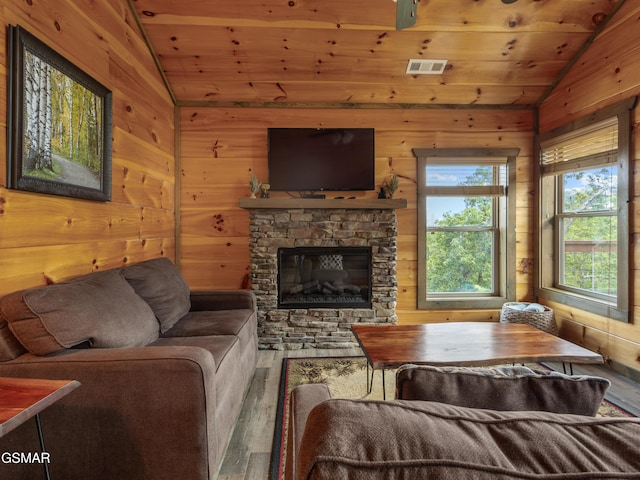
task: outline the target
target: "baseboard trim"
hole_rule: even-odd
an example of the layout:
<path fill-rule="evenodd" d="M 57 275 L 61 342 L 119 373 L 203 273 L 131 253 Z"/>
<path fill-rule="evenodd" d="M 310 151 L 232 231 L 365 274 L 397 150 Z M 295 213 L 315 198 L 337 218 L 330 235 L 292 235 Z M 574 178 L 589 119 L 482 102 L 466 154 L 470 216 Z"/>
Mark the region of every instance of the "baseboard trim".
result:
<path fill-rule="evenodd" d="M 637 383 L 640 383 L 640 370 L 635 369 L 627 365 L 621 363 L 615 360 L 609 359 L 607 363 L 614 372 L 631 380 Z"/>

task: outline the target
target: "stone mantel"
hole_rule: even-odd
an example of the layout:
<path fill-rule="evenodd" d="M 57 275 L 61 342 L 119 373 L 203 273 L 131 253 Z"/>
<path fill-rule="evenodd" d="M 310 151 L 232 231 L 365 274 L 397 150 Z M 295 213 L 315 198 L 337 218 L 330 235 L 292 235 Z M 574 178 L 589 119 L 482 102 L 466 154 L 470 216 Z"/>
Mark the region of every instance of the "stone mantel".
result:
<path fill-rule="evenodd" d="M 400 209 L 407 208 L 407 199 L 329 199 L 307 198 L 241 198 L 239 201 L 239 206 L 244 209 L 347 209 Z"/>

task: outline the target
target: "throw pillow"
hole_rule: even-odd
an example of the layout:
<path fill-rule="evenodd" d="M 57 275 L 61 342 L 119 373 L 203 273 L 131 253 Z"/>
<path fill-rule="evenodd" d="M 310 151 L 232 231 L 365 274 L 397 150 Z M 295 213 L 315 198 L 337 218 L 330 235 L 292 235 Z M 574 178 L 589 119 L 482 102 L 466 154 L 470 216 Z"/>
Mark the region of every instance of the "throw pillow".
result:
<path fill-rule="evenodd" d="M 122 269 L 123 275 L 136 291 L 150 306 L 160 323 L 162 333 L 166 332 L 176 324 L 182 317 L 188 313 L 191 307 L 190 298 L 190 291 L 187 283 L 175 265 L 166 257 L 159 258 L 139 263 Z"/>
<path fill-rule="evenodd" d="M 10 329 L 22 345 L 33 354 L 46 355 L 87 342 L 92 347 L 105 348 L 143 346 L 155 341 L 159 335 L 158 324 L 153 312 L 143 299 L 139 297 L 117 269 L 86 276 L 69 282 L 15 292 L 0 299 L 0 309 L 9 322 Z"/>
<path fill-rule="evenodd" d="M 426 400 L 466 407 L 499 410 L 534 410 L 595 416 L 610 383 L 607 379 L 591 376 L 571 376 L 552 371 L 540 371 L 520 366 L 514 366 L 487 368 L 475 367 L 441 367 L 406 365 L 397 370 L 396 385 L 396 398 L 406 400 Z"/>
<path fill-rule="evenodd" d="M 9 328 L 8 323 L 1 310 L 0 311 L 0 362 L 13 360 L 27 351 L 15 337 Z"/>

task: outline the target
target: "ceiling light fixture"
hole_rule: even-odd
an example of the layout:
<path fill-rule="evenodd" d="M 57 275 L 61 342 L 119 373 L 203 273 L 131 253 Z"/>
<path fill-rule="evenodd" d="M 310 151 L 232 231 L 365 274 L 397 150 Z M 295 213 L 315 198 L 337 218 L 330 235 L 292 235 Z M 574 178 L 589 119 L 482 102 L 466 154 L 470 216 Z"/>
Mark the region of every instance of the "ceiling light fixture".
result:
<path fill-rule="evenodd" d="M 396 10 L 396 30 L 401 30 L 408 27 L 415 25 L 417 16 L 417 0 L 392 0 L 397 3 Z"/>

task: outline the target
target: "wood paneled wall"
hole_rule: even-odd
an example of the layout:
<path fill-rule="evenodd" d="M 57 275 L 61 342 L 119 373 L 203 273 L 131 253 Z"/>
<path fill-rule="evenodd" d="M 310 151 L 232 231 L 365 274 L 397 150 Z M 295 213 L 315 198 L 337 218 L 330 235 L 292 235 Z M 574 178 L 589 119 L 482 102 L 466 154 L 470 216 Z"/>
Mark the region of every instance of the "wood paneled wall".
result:
<path fill-rule="evenodd" d="M 532 272 L 530 267 L 532 254 L 532 175 L 531 162 L 533 115 L 532 110 L 486 109 L 310 109 L 183 107 L 180 111 L 180 204 L 180 266 L 192 288 L 241 288 L 249 270 L 248 234 L 250 213 L 238 207 L 239 198 L 248 196 L 248 181 L 250 173 L 255 173 L 262 181 L 267 181 L 267 127 L 374 127 L 376 131 L 376 184 L 380 185 L 393 171 L 399 176 L 400 184 L 396 197 L 408 199 L 408 208 L 398 211 L 399 234 L 398 271 L 399 292 L 398 315 L 401 323 L 418 323 L 452 320 L 497 320 L 497 311 L 422 312 L 416 310 L 417 264 L 416 162 L 411 150 L 417 147 L 516 147 L 522 149 L 517 161 L 518 192 L 517 197 L 517 257 L 518 299 L 530 299 L 532 294 Z M 375 198 L 377 192 L 336 192 L 335 195 L 354 195 L 361 198 Z M 280 192 L 272 196 L 287 196 Z"/>
<path fill-rule="evenodd" d="M 113 91 L 113 201 L 104 203 L 22 192 L 6 189 L 6 117 L 7 71 L 6 28 L 0 32 L 0 267 L 0 294 L 163 255 L 175 258 L 178 244 L 180 266 L 192 289 L 243 287 L 249 269 L 248 213 L 238 207 L 238 199 L 248 195 L 248 177 L 253 171 L 262 179 L 267 179 L 267 128 L 300 126 L 323 127 L 372 127 L 376 129 L 377 184 L 394 172 L 400 176 L 399 197 L 408 198 L 409 208 L 399 211 L 398 313 L 401 323 L 465 320 L 497 320 L 498 311 L 461 311 L 423 312 L 416 310 L 416 163 L 410 149 L 418 147 L 516 147 L 522 149 L 517 162 L 517 299 L 532 299 L 533 213 L 534 198 L 532 141 L 533 117 L 531 110 L 501 109 L 355 109 L 181 107 L 179 124 L 180 168 L 176 177 L 174 147 L 174 107 L 125 1 L 45 0 L 34 2 L 6 0 L 0 7 L 3 24 L 20 24 Z M 542 132 L 633 95 L 640 95 L 640 36 L 630 34 L 640 27 L 640 5 L 627 1 L 621 11 L 541 106 L 539 116 Z M 640 369 L 640 326 L 613 321 L 561 305 L 555 305 L 563 336 L 588 346 L 625 365 Z M 640 314 L 640 256 L 634 251 L 633 311 Z M 640 235 L 639 209 L 640 175 L 634 176 L 634 247 Z M 640 167 L 640 119 L 634 114 L 634 172 Z M 174 236 L 176 203 L 180 211 L 179 237 Z M 359 197 L 374 198 L 375 192 L 355 193 Z M 176 179 L 180 184 L 180 196 L 175 195 Z"/>
<path fill-rule="evenodd" d="M 175 194 L 174 107 L 125 0 L 98 2 L 87 0 L 41 0 L 37 1 L 5 0 L 0 6 L 0 18 L 4 27 L 0 30 L 0 177 L 0 295 L 21 289 L 163 255 L 175 258 Z M 19 24 L 113 91 L 113 131 L 112 202 L 103 203 L 6 189 L 6 122 L 7 76 L 6 27 L 10 24 Z"/>
<path fill-rule="evenodd" d="M 640 4 L 636 2 L 626 2 L 617 15 L 541 106 L 539 113 L 540 132 L 544 132 L 627 98 L 640 94 L 640 37 L 636 33 L 640 25 Z M 632 241 L 631 271 L 633 319 L 628 324 L 595 315 L 564 305 L 549 303 L 555 309 L 557 318 L 561 325 L 561 335 L 586 346 L 625 366 L 640 370 L 640 326 L 637 321 L 640 316 L 640 255 L 637 247 L 640 236 L 640 178 L 637 171 L 640 167 L 640 117 L 638 106 L 632 114 L 633 125 L 632 138 L 632 168 L 634 175 L 632 182 L 633 198 L 631 223 Z"/>

